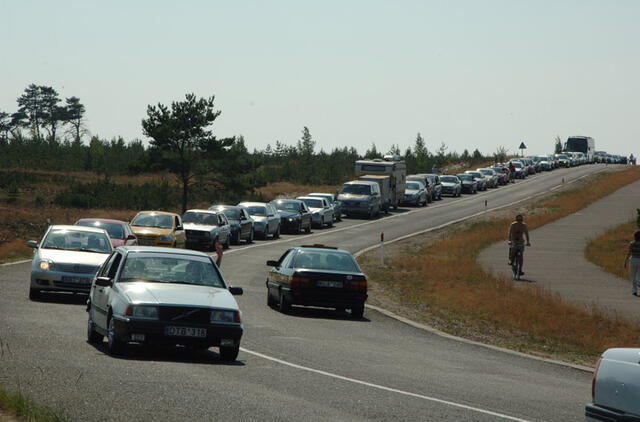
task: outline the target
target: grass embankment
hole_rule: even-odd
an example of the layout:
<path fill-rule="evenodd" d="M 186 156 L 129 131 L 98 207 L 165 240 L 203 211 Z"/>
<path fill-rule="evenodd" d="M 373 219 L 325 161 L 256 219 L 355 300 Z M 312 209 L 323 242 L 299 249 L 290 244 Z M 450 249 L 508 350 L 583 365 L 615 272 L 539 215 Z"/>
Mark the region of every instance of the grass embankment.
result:
<path fill-rule="evenodd" d="M 623 269 L 623 262 L 628 249 L 629 242 L 633 241 L 633 234 L 639 228 L 635 219 L 626 223 L 620 225 L 606 232 L 589 243 L 585 250 L 585 257 L 591 262 L 608 272 L 621 278 L 627 283 L 629 279 L 628 267 Z"/>
<path fill-rule="evenodd" d="M 505 212 L 495 212 L 442 233 L 443 239 L 415 251 L 410 249 L 388 261 L 384 269 L 378 268 L 377 254 L 369 252 L 361 260 L 372 284 L 372 289 L 392 296 L 393 302 L 408 309 L 408 315 L 453 334 L 526 352 L 559 358 L 568 361 L 592 364 L 603 350 L 609 347 L 625 345 L 637 345 L 640 341 L 640 326 L 621 319 L 611 319 L 595 306 L 582 307 L 566 303 L 557 295 L 530 285 L 518 287 L 508 278 L 491 275 L 475 260 L 482 249 L 498 241 L 505 241 L 506 232 L 512 218 L 495 217 Z M 579 210 L 619 188 L 640 179 L 640 168 L 634 167 L 624 171 L 595 176 L 582 187 L 568 190 L 517 208 L 526 214 L 525 220 L 531 230 Z"/>
<path fill-rule="evenodd" d="M 29 422 L 33 421 L 44 422 L 64 422 L 69 420 L 69 418 L 55 411 L 45 407 L 37 405 L 28 397 L 20 393 L 10 393 L 0 387 L 0 420 L 7 421 L 24 421 Z"/>

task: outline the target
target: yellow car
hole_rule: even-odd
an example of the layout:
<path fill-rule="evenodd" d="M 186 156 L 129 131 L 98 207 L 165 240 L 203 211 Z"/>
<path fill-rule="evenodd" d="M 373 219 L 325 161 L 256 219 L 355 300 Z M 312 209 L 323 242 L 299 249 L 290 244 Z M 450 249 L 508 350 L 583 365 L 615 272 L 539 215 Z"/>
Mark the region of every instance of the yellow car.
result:
<path fill-rule="evenodd" d="M 177 214 L 163 211 L 140 211 L 134 218 L 130 224 L 132 229 L 138 240 L 138 245 L 145 246 L 157 246 L 164 247 L 185 248 L 186 236 L 181 217 Z"/>

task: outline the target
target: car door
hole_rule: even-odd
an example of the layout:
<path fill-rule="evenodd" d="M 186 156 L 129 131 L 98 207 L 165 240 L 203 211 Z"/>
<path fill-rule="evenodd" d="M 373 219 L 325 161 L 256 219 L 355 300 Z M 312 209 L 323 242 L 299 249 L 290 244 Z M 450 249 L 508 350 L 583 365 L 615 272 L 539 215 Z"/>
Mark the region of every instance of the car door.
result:
<path fill-rule="evenodd" d="M 185 248 L 186 240 L 186 233 L 183 227 L 183 224 L 180 216 L 176 215 L 174 217 L 175 239 L 176 238 L 175 248 Z"/>
<path fill-rule="evenodd" d="M 248 213 L 244 208 L 240 208 L 241 215 L 241 219 L 240 223 L 241 227 L 241 237 L 247 238 L 248 239 L 249 238 L 251 234 L 252 226 L 253 225 Z"/>
<path fill-rule="evenodd" d="M 96 286 L 95 278 L 91 288 L 90 298 L 91 302 L 91 309 L 93 312 L 93 317 L 94 323 L 104 330 L 106 330 L 109 298 L 111 287 L 105 286 Z M 100 269 L 96 277 L 110 277 L 113 283 L 122 259 L 122 253 L 115 251 Z"/>
<path fill-rule="evenodd" d="M 218 238 L 220 243 L 226 244 L 230 236 L 230 227 L 226 216 L 222 213 L 217 214 L 218 220 Z"/>
<path fill-rule="evenodd" d="M 333 220 L 333 210 L 331 206 L 326 198 L 322 198 L 323 206 L 325 210 L 324 221 L 326 223 L 331 223 Z"/>
<path fill-rule="evenodd" d="M 267 217 L 268 233 L 274 233 L 277 231 L 277 227 L 279 223 L 279 217 L 277 217 L 277 212 L 274 206 L 270 204 L 266 204 Z"/>
<path fill-rule="evenodd" d="M 288 262 L 290 262 L 291 254 L 292 256 L 294 250 L 295 249 L 291 248 L 281 255 L 276 264 L 269 272 L 267 276 L 267 287 L 269 291 L 269 294 L 276 298 L 277 298 L 278 292 L 279 287 L 286 282 L 287 278 L 286 271 L 287 273 L 286 267 Z"/>

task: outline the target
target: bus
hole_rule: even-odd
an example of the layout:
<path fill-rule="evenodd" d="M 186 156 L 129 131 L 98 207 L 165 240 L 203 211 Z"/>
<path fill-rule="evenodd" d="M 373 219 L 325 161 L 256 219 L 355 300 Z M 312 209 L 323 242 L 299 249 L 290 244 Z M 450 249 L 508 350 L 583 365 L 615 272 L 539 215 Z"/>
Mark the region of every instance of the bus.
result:
<path fill-rule="evenodd" d="M 586 157 L 588 163 L 594 163 L 595 157 L 594 158 L 595 148 L 595 142 L 592 137 L 582 136 L 572 136 L 567 139 L 564 148 L 564 152 L 582 152 Z"/>

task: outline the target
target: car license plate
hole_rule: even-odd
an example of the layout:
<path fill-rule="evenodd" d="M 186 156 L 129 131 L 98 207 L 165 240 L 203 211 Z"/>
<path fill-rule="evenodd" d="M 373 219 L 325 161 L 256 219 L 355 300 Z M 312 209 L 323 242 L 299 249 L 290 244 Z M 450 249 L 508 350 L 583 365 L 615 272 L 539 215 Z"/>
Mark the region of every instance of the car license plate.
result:
<path fill-rule="evenodd" d="M 138 240 L 138 244 L 142 246 L 153 246 L 154 244 L 154 242 L 153 241 L 145 240 Z"/>
<path fill-rule="evenodd" d="M 90 279 L 85 277 L 81 277 L 63 276 L 62 278 L 62 282 L 73 284 L 90 284 Z"/>
<path fill-rule="evenodd" d="M 339 281 L 327 281 L 321 280 L 317 282 L 317 286 L 320 287 L 340 288 L 344 287 L 343 286 L 343 283 Z"/>
<path fill-rule="evenodd" d="M 165 335 L 172 336 L 195 337 L 205 338 L 207 334 L 205 328 L 184 327 L 168 326 L 164 329 Z"/>

